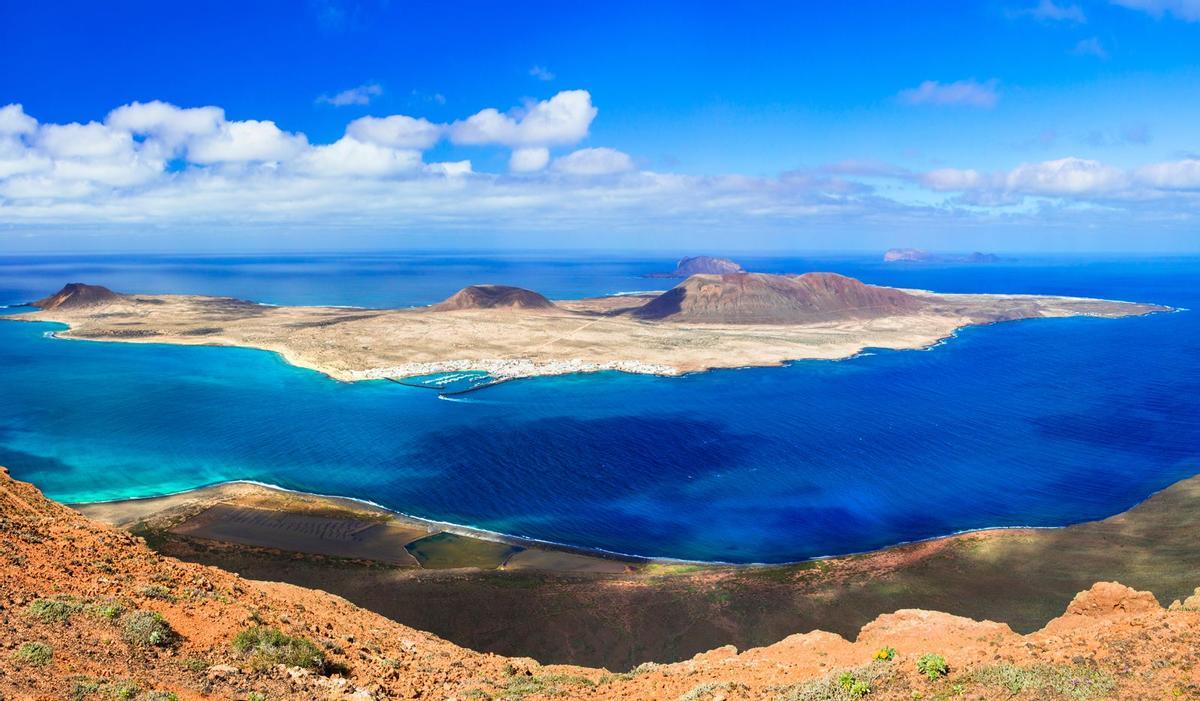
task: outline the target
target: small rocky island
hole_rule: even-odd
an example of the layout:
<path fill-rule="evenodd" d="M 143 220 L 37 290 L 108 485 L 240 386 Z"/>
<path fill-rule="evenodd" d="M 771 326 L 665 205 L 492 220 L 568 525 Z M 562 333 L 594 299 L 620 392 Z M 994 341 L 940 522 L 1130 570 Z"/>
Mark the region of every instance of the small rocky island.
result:
<path fill-rule="evenodd" d="M 746 272 L 741 265 L 729 259 L 702 255 L 703 256 L 685 257 L 678 261 L 675 270 L 667 272 L 648 273 L 644 278 L 677 279 L 687 278 L 692 275 L 707 274 L 730 274 Z"/>
<path fill-rule="evenodd" d="M 10 315 L 10 319 L 63 322 L 71 327 L 59 337 L 95 340 L 251 347 L 277 352 L 289 362 L 346 381 L 409 377 L 447 372 L 482 371 L 497 379 L 609 370 L 670 376 L 716 368 L 777 365 L 795 360 L 847 358 L 867 347 L 910 349 L 931 346 L 963 326 L 1029 318 L 1081 316 L 1120 317 L 1168 310 L 1156 305 L 1068 297 L 986 294 L 943 294 L 870 285 L 839 274 L 819 272 L 793 275 L 736 272 L 720 274 L 692 274 L 667 292 L 552 301 L 534 291 L 503 285 L 472 285 L 433 306 L 397 309 L 351 309 L 331 307 L 279 307 L 225 297 L 119 294 L 104 287 L 75 283 L 36 303 L 39 312 Z"/>
<path fill-rule="evenodd" d="M 932 253 L 924 249 L 910 248 L 893 248 L 885 252 L 882 260 L 886 263 L 971 263 L 980 264 L 1001 262 L 1003 259 L 996 255 L 989 253 L 975 252 L 965 255 L 952 255 Z"/>

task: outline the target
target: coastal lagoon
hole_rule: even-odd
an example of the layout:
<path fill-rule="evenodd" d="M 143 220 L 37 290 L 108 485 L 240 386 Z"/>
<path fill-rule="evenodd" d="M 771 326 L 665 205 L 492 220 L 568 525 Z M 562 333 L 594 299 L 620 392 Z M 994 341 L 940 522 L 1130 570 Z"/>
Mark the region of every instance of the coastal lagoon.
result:
<path fill-rule="evenodd" d="M 157 495 L 240 478 L 369 500 L 407 514 L 513 535 L 628 554 L 726 562 L 782 562 L 859 551 L 976 527 L 1063 525 L 1112 515 L 1200 469 L 1200 320 L 1194 310 L 1135 318 L 1034 320 L 971 328 L 927 351 L 869 351 L 846 361 L 800 361 L 786 367 L 715 371 L 674 378 L 603 373 L 522 380 L 455 397 L 384 381 L 343 384 L 256 350 L 68 341 L 50 337 L 57 324 L 0 323 L 0 463 L 60 501 L 79 502 Z M 467 284 L 489 282 L 524 286 L 558 298 L 666 288 L 671 282 L 640 277 L 673 266 L 674 260 L 575 255 L 465 256 L 430 254 L 245 257 L 0 257 L 0 303 L 15 304 L 53 292 L 69 281 L 102 284 L 122 292 L 224 294 L 270 303 L 403 306 L 436 302 Z M 990 265 L 880 264 L 874 255 L 810 259 L 737 257 L 747 268 L 768 272 L 836 271 L 872 283 L 950 292 L 1000 292 L 1090 296 L 1200 309 L 1200 259 L 1027 258 Z"/>

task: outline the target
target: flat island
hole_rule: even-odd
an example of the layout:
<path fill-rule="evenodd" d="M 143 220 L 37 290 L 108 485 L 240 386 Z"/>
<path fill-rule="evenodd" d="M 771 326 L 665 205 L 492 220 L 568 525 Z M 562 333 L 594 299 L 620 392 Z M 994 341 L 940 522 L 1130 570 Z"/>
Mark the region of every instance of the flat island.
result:
<path fill-rule="evenodd" d="M 471 285 L 444 301 L 424 308 L 378 309 L 266 305 L 227 297 L 121 294 L 96 286 L 72 283 L 53 296 L 32 303 L 41 310 L 8 318 L 66 323 L 70 328 L 61 337 L 93 340 L 249 347 L 277 352 L 290 363 L 345 381 L 410 377 L 450 372 L 481 371 L 496 379 L 614 370 L 642 374 L 675 375 L 718 368 L 779 365 L 793 360 L 849 358 L 865 348 L 914 349 L 931 346 L 964 326 L 1032 318 L 1087 316 L 1122 317 L 1170 310 L 1158 305 L 1069 297 L 997 294 L 948 294 L 874 286 L 832 272 L 791 275 L 734 273 L 691 275 L 667 292 L 552 301 L 534 291 L 499 285 Z"/>

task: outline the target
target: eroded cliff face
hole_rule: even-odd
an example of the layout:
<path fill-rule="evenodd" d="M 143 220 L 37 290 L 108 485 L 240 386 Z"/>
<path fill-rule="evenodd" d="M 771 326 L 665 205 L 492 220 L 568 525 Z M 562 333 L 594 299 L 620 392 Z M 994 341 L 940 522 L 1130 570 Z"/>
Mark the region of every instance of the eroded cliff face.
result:
<path fill-rule="evenodd" d="M 97 523 L 44 498 L 35 488 L 0 475 L 0 699 L 21 699 L 202 699 L 420 698 L 425 699 L 708 699 L 979 698 L 1189 698 L 1200 692 L 1197 666 L 1200 634 L 1200 594 L 1165 610 L 1150 594 L 1103 582 L 1078 595 L 1064 614 L 1036 633 L 1021 637 L 1003 624 L 908 609 L 879 617 L 862 629 L 854 642 L 820 631 L 793 635 L 773 645 L 741 652 L 723 647 L 673 665 L 646 664 L 624 673 L 577 667 L 543 666 L 532 660 L 476 653 L 378 616 L 323 592 L 274 583 L 250 581 L 216 568 L 184 563 L 156 554 L 139 538 Z"/>

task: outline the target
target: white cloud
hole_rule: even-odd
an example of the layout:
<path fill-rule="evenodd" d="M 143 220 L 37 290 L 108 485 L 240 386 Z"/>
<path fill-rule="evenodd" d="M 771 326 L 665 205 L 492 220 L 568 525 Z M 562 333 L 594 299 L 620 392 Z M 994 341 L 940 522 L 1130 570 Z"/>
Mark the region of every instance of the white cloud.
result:
<path fill-rule="evenodd" d="M 133 138 L 128 132 L 113 130 L 98 122 L 90 122 L 86 124 L 73 123 L 61 125 L 53 124 L 42 125 L 39 130 L 36 139 L 41 150 L 50 156 L 56 158 L 101 158 L 117 156 L 132 152 L 134 144 Z"/>
<path fill-rule="evenodd" d="M 502 123 L 489 142 L 513 150 L 510 173 L 475 172 L 470 161 L 423 163 L 422 151 L 434 145 L 447 127 L 404 115 L 356 120 L 334 144 L 310 144 L 304 134 L 284 132 L 271 121 L 226 121 L 219 107 L 184 109 L 164 103 L 135 103 L 113 110 L 104 123 L 40 124 L 16 105 L 0 109 L 0 230 L 21 226 L 136 226 L 207 225 L 344 227 L 447 229 L 482 227 L 500 229 L 643 226 L 651 224 L 754 227 L 847 218 L 909 217 L 909 223 L 933 216 L 992 216 L 979 208 L 1009 207 L 1003 216 L 1017 216 L 1025 199 L 1036 198 L 1039 207 L 1063 209 L 1096 203 L 1109 212 L 1121 209 L 1167 213 L 1183 222 L 1200 216 L 1200 160 L 1187 159 L 1127 169 L 1076 157 L 1020 164 L 1011 169 L 989 172 L 971 168 L 942 168 L 922 173 L 875 161 L 852 161 L 770 177 L 735 175 L 686 175 L 639 170 L 629 155 L 608 147 L 582 148 L 552 160 L 554 142 L 585 137 L 595 110 L 587 94 L 563 94 L 529 107 L 524 114 L 498 115 Z"/>
<path fill-rule="evenodd" d="M 37 120 L 25 114 L 21 104 L 10 104 L 0 108 L 0 135 L 16 135 L 33 133 L 37 126 Z"/>
<path fill-rule="evenodd" d="M 1064 21 L 1078 23 L 1083 23 L 1088 20 L 1081 7 L 1076 4 L 1058 4 L 1052 0 L 1041 0 L 1037 5 L 1029 9 L 1020 11 L 1020 13 L 1034 17 L 1041 20 L 1056 21 Z"/>
<path fill-rule="evenodd" d="M 602 147 L 581 149 L 556 159 L 553 166 L 555 171 L 575 175 L 594 176 L 627 172 L 634 169 L 633 160 L 625 153 L 609 148 Z"/>
<path fill-rule="evenodd" d="M 504 114 L 493 108 L 485 109 L 464 120 L 456 122 L 450 126 L 450 138 L 455 143 L 469 145 L 497 144 L 513 147 L 564 145 L 576 143 L 586 137 L 590 125 L 597 113 L 586 90 L 561 91 L 548 100 L 535 103 L 516 113 Z"/>
<path fill-rule="evenodd" d="M 424 170 L 429 173 L 438 174 L 450 177 L 456 177 L 470 175 L 473 171 L 470 159 L 462 161 L 448 162 L 438 162 L 427 164 Z"/>
<path fill-rule="evenodd" d="M 346 134 L 358 140 L 396 148 L 424 150 L 430 148 L 440 139 L 443 128 L 422 118 L 415 118 L 403 115 L 393 115 L 385 118 L 365 117 L 354 120 L 347 126 Z"/>
<path fill-rule="evenodd" d="M 319 177 L 359 176 L 364 177 L 384 177 L 415 170 L 422 165 L 421 151 L 391 148 L 372 143 L 365 143 L 347 136 L 332 144 L 315 146 L 294 160 L 291 166 L 301 172 Z"/>
<path fill-rule="evenodd" d="M 1070 157 L 1030 164 L 1022 164 L 1009 173 L 1005 181 L 1008 190 L 1038 195 L 1060 195 L 1103 194 L 1119 189 L 1127 184 L 1127 177 L 1123 170 L 1092 160 Z"/>
<path fill-rule="evenodd" d="M 555 74 L 544 67 L 539 65 L 535 65 L 529 70 L 529 75 L 542 81 L 551 81 L 555 79 Z"/>
<path fill-rule="evenodd" d="M 918 178 L 919 182 L 930 189 L 937 191 L 958 191 L 978 188 L 984 185 L 986 181 L 985 176 L 973 169 L 944 168 L 921 174 Z"/>
<path fill-rule="evenodd" d="M 996 87 L 997 81 L 993 79 L 982 83 L 972 79 L 946 83 L 927 79 L 915 88 L 907 89 L 900 92 L 898 98 L 903 104 L 916 105 L 930 104 L 935 105 L 962 105 L 987 108 L 993 107 L 998 99 Z"/>
<path fill-rule="evenodd" d="M 53 168 L 53 159 L 30 148 L 15 137 L 11 137 L 0 135 L 0 180 L 16 175 L 49 171 Z"/>
<path fill-rule="evenodd" d="M 334 106 L 365 105 L 369 104 L 373 98 L 383 94 L 382 86 L 377 83 L 368 83 L 342 91 L 332 95 L 322 94 L 315 101 L 320 104 L 328 104 Z"/>
<path fill-rule="evenodd" d="M 203 136 L 191 142 L 188 149 L 188 161 L 201 164 L 212 164 L 226 162 L 270 162 L 285 161 L 300 154 L 308 145 L 305 136 L 284 132 L 272 121 L 247 120 L 222 123 L 216 133 Z"/>
<path fill-rule="evenodd" d="M 1152 187 L 1167 190 L 1200 190 L 1200 159 L 1186 159 L 1178 161 L 1158 163 L 1145 166 L 1136 171 L 1136 176 L 1138 180 Z"/>
<path fill-rule="evenodd" d="M 225 120 L 224 110 L 217 107 L 181 108 L 158 100 L 147 103 L 134 102 L 115 109 L 106 116 L 105 124 L 110 128 L 153 137 L 170 150 L 174 150 L 191 138 L 218 133 Z"/>
<path fill-rule="evenodd" d="M 1128 8 L 1145 12 L 1157 18 L 1161 17 L 1166 13 L 1188 22 L 1200 21 L 1200 0 L 1110 0 L 1114 4 Z"/>
<path fill-rule="evenodd" d="M 509 169 L 514 172 L 533 172 L 543 170 L 549 162 L 550 157 L 549 150 L 544 147 L 526 147 L 516 149 L 512 152 L 509 162 Z"/>
<path fill-rule="evenodd" d="M 1090 37 L 1092 38 L 1083 39 L 1076 43 L 1072 50 L 1073 55 L 1086 56 L 1093 56 L 1102 59 L 1107 59 L 1108 55 L 1103 45 L 1097 37 Z"/>

